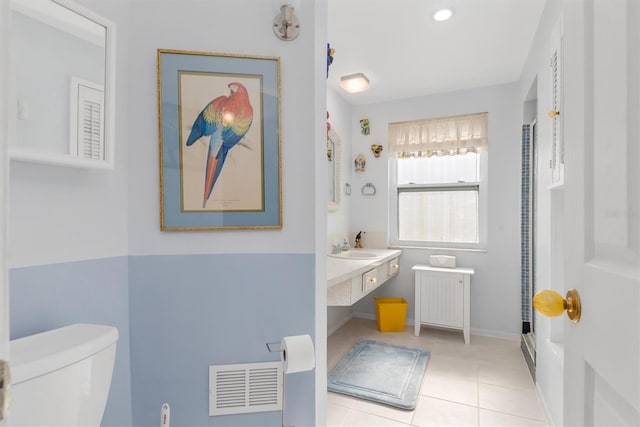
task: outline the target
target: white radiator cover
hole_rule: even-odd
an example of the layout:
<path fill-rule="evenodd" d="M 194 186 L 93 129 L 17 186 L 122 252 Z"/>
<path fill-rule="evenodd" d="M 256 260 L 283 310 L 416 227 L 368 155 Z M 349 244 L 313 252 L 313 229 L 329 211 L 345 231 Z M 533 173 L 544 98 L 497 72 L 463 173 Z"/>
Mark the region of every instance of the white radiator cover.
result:
<path fill-rule="evenodd" d="M 422 279 L 422 290 L 420 298 L 421 310 L 421 322 L 451 327 L 462 327 L 464 318 L 463 310 L 464 306 L 463 301 L 463 281 L 460 275 L 441 275 L 433 274 L 431 275 L 425 275 Z"/>
<path fill-rule="evenodd" d="M 465 343 L 469 345 L 470 339 L 470 280 L 475 271 L 470 268 L 446 268 L 423 265 L 415 265 L 412 269 L 415 273 L 415 303 L 414 330 L 415 336 L 420 336 L 420 325 L 428 325 L 454 329 L 462 329 Z"/>
<path fill-rule="evenodd" d="M 259 363 L 223 365 L 215 365 L 209 366 L 209 416 L 236 414 L 275 411 L 282 410 L 283 378 L 282 362 L 263 362 Z"/>

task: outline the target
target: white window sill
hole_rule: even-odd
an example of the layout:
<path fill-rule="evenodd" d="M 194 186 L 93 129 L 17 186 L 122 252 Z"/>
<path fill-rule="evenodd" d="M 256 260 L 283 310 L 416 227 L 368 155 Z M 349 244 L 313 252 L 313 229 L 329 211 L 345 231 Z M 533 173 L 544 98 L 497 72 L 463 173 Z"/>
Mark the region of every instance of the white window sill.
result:
<path fill-rule="evenodd" d="M 387 248 L 396 249 L 408 249 L 429 250 L 433 251 L 434 250 L 444 251 L 463 252 L 488 253 L 488 249 L 484 248 L 471 248 L 457 247 L 435 246 L 414 246 L 398 244 L 390 244 Z"/>

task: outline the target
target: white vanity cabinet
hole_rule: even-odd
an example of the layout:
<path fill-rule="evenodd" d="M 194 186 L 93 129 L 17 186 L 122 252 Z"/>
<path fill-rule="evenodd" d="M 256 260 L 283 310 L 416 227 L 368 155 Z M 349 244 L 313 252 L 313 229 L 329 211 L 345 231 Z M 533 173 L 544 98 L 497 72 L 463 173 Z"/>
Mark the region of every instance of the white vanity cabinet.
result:
<path fill-rule="evenodd" d="M 399 262 L 399 258 L 397 257 L 387 262 L 387 276 L 389 277 L 393 276 L 399 272 L 400 265 Z"/>
<path fill-rule="evenodd" d="M 368 293 L 375 289 L 383 281 L 384 277 L 377 278 L 381 275 L 380 267 L 373 269 L 368 271 L 362 275 L 362 286 L 364 294 Z"/>
<path fill-rule="evenodd" d="M 353 277 L 338 284 L 328 288 L 327 299 L 328 305 L 341 306 L 350 306 L 382 284 L 387 280 L 387 264 L 371 269 L 360 275 Z"/>
<path fill-rule="evenodd" d="M 400 250 L 367 249 L 366 252 L 373 252 L 380 257 L 370 260 L 352 260 L 328 258 L 328 271 L 327 306 L 350 306 L 386 282 L 398 273 L 400 267 L 399 260 Z"/>
<path fill-rule="evenodd" d="M 474 270 L 470 268 L 445 268 L 422 265 L 416 265 L 412 268 L 415 273 L 415 336 L 419 336 L 421 325 L 428 325 L 446 328 L 463 330 L 465 344 L 469 344 L 470 330 L 470 283 Z"/>
<path fill-rule="evenodd" d="M 358 276 L 343 281 L 335 285 L 328 288 L 327 293 L 327 304 L 333 306 L 350 306 L 364 296 L 364 289 L 362 277 Z"/>

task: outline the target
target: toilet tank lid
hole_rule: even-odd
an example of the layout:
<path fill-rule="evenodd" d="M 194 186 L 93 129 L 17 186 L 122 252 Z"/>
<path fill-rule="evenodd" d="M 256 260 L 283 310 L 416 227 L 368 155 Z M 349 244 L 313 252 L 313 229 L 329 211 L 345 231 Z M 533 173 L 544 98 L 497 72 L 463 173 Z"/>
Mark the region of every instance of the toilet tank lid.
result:
<path fill-rule="evenodd" d="M 68 326 L 24 337 L 10 342 L 11 383 L 16 384 L 28 380 L 69 365 L 91 356 L 96 353 L 115 343 L 118 339 L 118 329 L 111 326 L 92 324 L 74 324 Z"/>

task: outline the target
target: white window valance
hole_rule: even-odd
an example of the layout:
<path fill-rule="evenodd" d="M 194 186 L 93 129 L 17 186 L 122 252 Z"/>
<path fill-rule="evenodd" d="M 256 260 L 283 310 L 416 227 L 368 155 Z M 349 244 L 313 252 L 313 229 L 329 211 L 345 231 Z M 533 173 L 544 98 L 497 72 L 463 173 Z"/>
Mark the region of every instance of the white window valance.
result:
<path fill-rule="evenodd" d="M 412 157 L 425 157 L 462 154 L 470 152 L 476 152 L 488 146 L 487 134 L 488 120 L 488 113 L 472 114 L 394 123 L 389 124 L 389 147 L 391 154 L 399 158 Z"/>

